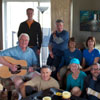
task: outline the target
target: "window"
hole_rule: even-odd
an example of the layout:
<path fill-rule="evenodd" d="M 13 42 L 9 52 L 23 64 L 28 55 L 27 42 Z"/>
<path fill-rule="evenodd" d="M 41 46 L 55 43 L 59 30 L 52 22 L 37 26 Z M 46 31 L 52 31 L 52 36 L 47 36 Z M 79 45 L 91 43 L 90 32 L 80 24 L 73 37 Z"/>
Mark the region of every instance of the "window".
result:
<path fill-rule="evenodd" d="M 39 22 L 40 22 L 41 25 L 43 28 L 43 40 L 41 53 L 41 57 L 44 62 L 46 62 L 46 61 L 48 54 L 48 50 L 47 45 L 48 47 L 48 42 L 49 38 L 51 29 L 51 19 L 50 15 L 51 17 L 50 8 L 50 2 L 43 2 L 44 1 L 42 0 L 42 2 L 37 2 L 38 1 L 33 2 L 29 1 L 31 2 L 21 2 L 17 1 L 17 0 L 13 2 L 11 1 L 3 0 L 3 41 L 4 39 L 3 44 L 3 49 L 6 49 L 17 45 L 18 37 L 17 39 L 17 34 L 20 23 L 26 20 L 27 18 L 26 13 L 26 9 L 29 8 L 34 8 L 34 14 L 33 19 L 34 19 Z M 42 15 L 41 13 L 37 8 L 39 6 L 48 7 L 47 11 L 45 11 Z M 42 26 L 42 22 L 43 22 L 43 26 Z M 43 42 L 46 40 L 47 42 Z"/>

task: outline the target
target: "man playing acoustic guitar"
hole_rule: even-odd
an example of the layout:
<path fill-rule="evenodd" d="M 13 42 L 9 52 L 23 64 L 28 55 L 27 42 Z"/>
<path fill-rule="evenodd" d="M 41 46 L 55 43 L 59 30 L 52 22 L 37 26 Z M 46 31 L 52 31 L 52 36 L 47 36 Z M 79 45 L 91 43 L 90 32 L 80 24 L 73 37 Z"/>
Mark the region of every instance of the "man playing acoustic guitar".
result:
<path fill-rule="evenodd" d="M 18 46 L 13 47 L 2 51 L 0 53 L 0 63 L 9 67 L 12 71 L 16 71 L 17 69 L 17 65 L 13 64 L 14 63 L 7 62 L 7 60 L 2 56 L 8 56 L 13 58 L 17 60 L 25 60 L 27 63 L 28 68 L 29 66 L 29 70 L 27 71 L 32 72 L 33 71 L 33 67 L 31 66 L 37 66 L 37 59 L 34 52 L 31 48 L 28 47 L 28 44 L 30 39 L 28 35 L 29 34 L 23 33 L 19 36 L 18 41 Z M 6 71 L 2 73 L 8 73 Z"/>

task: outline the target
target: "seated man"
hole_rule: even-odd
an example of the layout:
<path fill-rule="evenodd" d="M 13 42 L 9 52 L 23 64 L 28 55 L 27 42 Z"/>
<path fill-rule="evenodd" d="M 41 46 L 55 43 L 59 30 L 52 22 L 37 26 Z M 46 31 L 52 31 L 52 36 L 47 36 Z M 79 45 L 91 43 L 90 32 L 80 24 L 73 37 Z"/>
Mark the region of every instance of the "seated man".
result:
<path fill-rule="evenodd" d="M 30 47 L 29 49 L 28 44 L 30 39 L 28 35 L 29 34 L 23 33 L 19 36 L 18 41 L 19 42 L 18 46 L 13 47 L 2 51 L 0 52 L 0 56 L 9 56 L 15 59 L 20 60 L 25 60 L 27 62 L 28 66 L 29 67 L 30 67 L 29 69 L 33 68 L 32 67 L 32 66 L 36 65 L 35 66 L 37 65 L 37 60 L 34 52 Z M 5 65 L 4 62 L 3 64 Z"/>
<path fill-rule="evenodd" d="M 91 67 L 91 74 L 86 77 L 84 81 L 84 88 L 85 92 L 84 92 L 87 96 L 88 100 L 100 100 L 100 66 L 97 62 L 95 65 L 94 63 Z"/>
<path fill-rule="evenodd" d="M 28 44 L 30 39 L 28 35 L 29 34 L 23 33 L 19 36 L 18 41 L 19 42 L 18 46 L 13 47 L 2 51 L 0 52 L 0 56 L 2 56 L 0 60 L 0 64 L 1 62 L 2 64 L 7 66 L 13 71 L 18 70 L 16 68 L 17 66 L 13 64 L 10 64 L 12 63 L 5 61 L 7 60 L 2 57 L 4 56 L 9 56 L 15 59 L 20 60 L 25 60 L 27 63 L 28 68 L 29 66 L 29 71 L 31 72 L 34 70 L 32 70 L 34 65 L 35 67 L 37 64 L 37 60 L 34 52 L 30 47 L 29 49 Z M 8 83 L 10 82 L 6 82 L 6 84 L 4 80 L 4 84 L 7 86 L 11 87 L 12 86 Z M 19 84 L 18 80 L 15 84 L 19 85 L 17 84 Z"/>
<path fill-rule="evenodd" d="M 26 96 L 26 91 L 27 93 L 26 89 L 26 86 L 36 87 L 38 91 L 44 90 L 52 87 L 57 88 L 59 88 L 59 84 L 58 83 L 55 79 L 50 76 L 52 71 L 50 70 L 52 69 L 48 66 L 43 66 L 41 69 L 41 75 L 39 76 L 37 76 L 31 80 L 26 82 L 27 83 L 23 83 L 20 87 L 20 91 L 24 99 Z"/>

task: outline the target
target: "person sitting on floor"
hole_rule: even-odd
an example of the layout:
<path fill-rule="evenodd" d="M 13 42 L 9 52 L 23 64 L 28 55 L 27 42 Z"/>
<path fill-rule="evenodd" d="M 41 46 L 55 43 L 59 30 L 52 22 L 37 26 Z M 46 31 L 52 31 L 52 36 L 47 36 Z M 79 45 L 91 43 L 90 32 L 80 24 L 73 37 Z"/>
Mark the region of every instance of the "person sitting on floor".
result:
<path fill-rule="evenodd" d="M 24 83 L 20 86 L 20 91 L 22 95 L 23 98 L 27 97 L 26 96 L 26 92 L 27 92 L 29 91 L 25 91 L 27 86 L 36 87 L 38 91 L 44 90 L 50 88 L 54 87 L 55 88 L 59 89 L 59 85 L 57 81 L 53 78 L 51 76 L 51 72 L 52 72 L 50 67 L 46 65 L 44 65 L 43 67 L 42 65 L 41 71 L 41 75 L 39 76 L 37 76 L 31 80 Z"/>
<path fill-rule="evenodd" d="M 100 100 L 100 64 L 98 63 L 96 63 L 91 66 L 91 72 L 90 70 L 91 74 L 90 74 L 85 78 L 84 83 L 84 92 L 83 96 L 84 94 L 87 99 L 88 97 L 88 100 Z"/>
<path fill-rule="evenodd" d="M 73 58 L 70 62 L 69 68 L 70 66 L 71 73 L 69 74 L 68 75 L 66 79 L 66 89 L 67 91 L 71 91 L 73 95 L 78 96 L 80 96 L 82 92 L 83 88 L 84 79 L 87 75 L 86 76 L 85 72 L 81 71 L 80 70 L 81 65 L 80 67 L 80 62 L 77 58 Z"/>

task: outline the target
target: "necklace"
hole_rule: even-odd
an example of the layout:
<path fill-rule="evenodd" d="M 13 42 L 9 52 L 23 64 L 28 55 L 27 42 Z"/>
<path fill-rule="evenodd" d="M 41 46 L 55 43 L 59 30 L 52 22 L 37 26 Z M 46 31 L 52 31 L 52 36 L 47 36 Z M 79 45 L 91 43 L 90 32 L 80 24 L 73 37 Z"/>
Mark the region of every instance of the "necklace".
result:
<path fill-rule="evenodd" d="M 75 79 L 77 79 L 79 75 L 80 71 L 77 72 L 72 74 L 72 77 Z"/>

